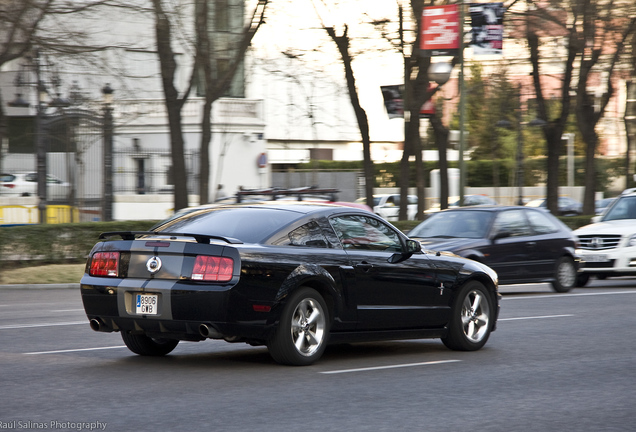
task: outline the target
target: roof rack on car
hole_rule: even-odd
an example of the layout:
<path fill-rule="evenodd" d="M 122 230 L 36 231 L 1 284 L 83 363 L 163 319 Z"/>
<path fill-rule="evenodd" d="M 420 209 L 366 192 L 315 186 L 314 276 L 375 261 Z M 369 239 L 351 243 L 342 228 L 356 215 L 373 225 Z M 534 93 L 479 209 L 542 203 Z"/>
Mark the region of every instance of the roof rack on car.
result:
<path fill-rule="evenodd" d="M 333 188 L 319 188 L 315 186 L 305 187 L 287 189 L 279 188 L 251 189 L 240 189 L 236 194 L 236 199 L 239 204 L 243 198 L 249 196 L 271 196 L 271 200 L 276 200 L 281 197 L 290 196 L 296 196 L 299 202 L 303 200 L 303 196 L 310 195 L 319 195 L 323 196 L 330 201 L 337 201 L 337 196 L 335 195 L 341 191 Z"/>
<path fill-rule="evenodd" d="M 119 236 L 124 240 L 135 240 L 136 236 L 146 235 L 153 236 L 168 236 L 172 238 L 181 237 L 193 237 L 198 243 L 209 244 L 212 239 L 222 240 L 230 244 L 242 244 L 242 241 L 235 238 L 211 235 L 187 233 L 180 233 L 157 231 L 118 231 L 116 232 L 104 232 L 100 234 L 99 239 L 105 239 L 114 236 Z"/>

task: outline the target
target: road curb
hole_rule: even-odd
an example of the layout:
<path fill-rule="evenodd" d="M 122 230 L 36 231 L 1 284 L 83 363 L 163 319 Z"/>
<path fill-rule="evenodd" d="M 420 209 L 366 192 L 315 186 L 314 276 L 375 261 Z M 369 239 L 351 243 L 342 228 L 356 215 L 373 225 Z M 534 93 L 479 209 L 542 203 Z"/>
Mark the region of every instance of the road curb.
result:
<path fill-rule="evenodd" d="M 0 290 L 26 290 L 49 289 L 75 289 L 79 290 L 80 287 L 80 283 L 70 283 L 66 284 L 18 284 L 0 285 Z"/>

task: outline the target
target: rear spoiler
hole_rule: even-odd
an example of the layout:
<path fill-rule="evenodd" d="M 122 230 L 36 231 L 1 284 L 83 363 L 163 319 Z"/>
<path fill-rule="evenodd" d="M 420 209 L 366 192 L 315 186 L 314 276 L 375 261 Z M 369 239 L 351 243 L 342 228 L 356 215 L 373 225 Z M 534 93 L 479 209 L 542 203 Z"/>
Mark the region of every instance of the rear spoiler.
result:
<path fill-rule="evenodd" d="M 149 236 L 167 236 L 172 239 L 176 239 L 176 237 L 191 237 L 195 239 L 197 243 L 209 244 L 212 239 L 221 240 L 231 244 L 244 244 L 241 240 L 229 237 L 199 234 L 166 232 L 158 231 L 118 231 L 116 232 L 104 232 L 100 234 L 99 239 L 104 239 L 115 236 L 119 236 L 124 240 L 135 240 L 136 236 L 146 235 Z"/>

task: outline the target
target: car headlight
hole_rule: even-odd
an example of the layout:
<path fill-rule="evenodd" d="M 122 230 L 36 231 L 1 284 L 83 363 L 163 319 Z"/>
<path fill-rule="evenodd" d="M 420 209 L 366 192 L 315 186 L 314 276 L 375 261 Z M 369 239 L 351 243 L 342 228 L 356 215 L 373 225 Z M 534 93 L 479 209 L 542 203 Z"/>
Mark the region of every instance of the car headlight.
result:
<path fill-rule="evenodd" d="M 636 234 L 635 234 L 631 236 L 628 241 L 627 246 L 630 247 L 636 246 Z"/>

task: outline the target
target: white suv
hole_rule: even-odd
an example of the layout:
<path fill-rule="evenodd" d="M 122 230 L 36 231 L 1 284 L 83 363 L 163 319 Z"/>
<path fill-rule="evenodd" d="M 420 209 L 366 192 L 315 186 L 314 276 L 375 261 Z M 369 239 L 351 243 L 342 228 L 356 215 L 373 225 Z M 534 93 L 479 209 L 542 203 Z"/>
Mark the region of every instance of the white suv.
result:
<path fill-rule="evenodd" d="M 593 223 L 578 229 L 573 233 L 579 237 L 580 248 L 576 251 L 583 261 L 582 273 L 579 277 L 578 286 L 584 286 L 592 275 L 602 279 L 611 276 L 636 276 L 636 188 L 624 191 L 606 210 L 603 214 L 592 219 Z"/>

